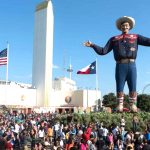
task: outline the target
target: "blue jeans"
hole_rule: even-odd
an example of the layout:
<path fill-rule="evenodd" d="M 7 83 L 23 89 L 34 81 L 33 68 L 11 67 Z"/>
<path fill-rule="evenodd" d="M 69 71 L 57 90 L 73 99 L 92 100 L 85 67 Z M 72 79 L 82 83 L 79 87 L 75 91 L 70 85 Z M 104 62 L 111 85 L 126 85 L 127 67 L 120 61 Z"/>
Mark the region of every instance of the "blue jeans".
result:
<path fill-rule="evenodd" d="M 128 63 L 117 63 L 116 66 L 115 79 L 116 77 L 116 87 L 117 93 L 119 92 L 123 92 L 125 84 L 126 80 L 127 81 L 128 89 L 129 87 L 129 92 L 136 92 L 136 87 L 137 73 L 136 66 L 135 62 L 132 62 Z"/>

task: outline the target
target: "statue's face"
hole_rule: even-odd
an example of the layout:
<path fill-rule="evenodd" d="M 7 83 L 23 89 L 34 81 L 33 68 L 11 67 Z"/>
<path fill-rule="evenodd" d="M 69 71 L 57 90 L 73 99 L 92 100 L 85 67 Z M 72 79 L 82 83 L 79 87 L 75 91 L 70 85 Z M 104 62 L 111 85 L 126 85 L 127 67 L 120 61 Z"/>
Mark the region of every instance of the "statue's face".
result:
<path fill-rule="evenodd" d="M 130 29 L 130 24 L 127 22 L 125 22 L 121 24 L 121 31 L 124 33 L 128 33 Z"/>

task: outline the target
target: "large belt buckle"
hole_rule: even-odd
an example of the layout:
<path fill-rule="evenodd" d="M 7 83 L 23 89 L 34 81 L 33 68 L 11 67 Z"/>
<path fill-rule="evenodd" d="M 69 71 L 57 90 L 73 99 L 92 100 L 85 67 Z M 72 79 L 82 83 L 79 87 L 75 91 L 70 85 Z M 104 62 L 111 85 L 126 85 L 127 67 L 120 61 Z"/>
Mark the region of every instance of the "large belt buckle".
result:
<path fill-rule="evenodd" d="M 123 58 L 122 63 L 127 63 L 134 62 L 134 59 L 124 59 Z"/>
<path fill-rule="evenodd" d="M 134 59 L 129 59 L 129 62 L 134 62 Z"/>

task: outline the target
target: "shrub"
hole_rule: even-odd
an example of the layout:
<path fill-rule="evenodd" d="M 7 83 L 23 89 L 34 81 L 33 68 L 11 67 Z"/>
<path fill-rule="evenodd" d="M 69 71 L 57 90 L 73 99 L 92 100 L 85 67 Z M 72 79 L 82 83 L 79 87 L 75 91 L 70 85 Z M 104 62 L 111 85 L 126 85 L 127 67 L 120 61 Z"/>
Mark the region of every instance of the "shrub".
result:
<path fill-rule="evenodd" d="M 72 114 L 72 121 L 75 123 L 87 124 L 91 122 L 100 123 L 104 122 L 103 123 L 106 127 L 111 126 L 113 124 L 120 126 L 120 121 L 122 114 L 124 117 L 126 122 L 125 126 L 127 130 L 131 130 L 132 128 L 132 119 L 134 114 L 132 113 L 112 113 L 112 114 L 104 112 L 97 112 L 95 113 L 91 112 L 93 113 L 88 113 L 82 114 L 76 113 Z M 135 114 L 138 116 L 139 121 L 138 130 L 140 131 L 144 131 L 146 127 L 147 122 L 150 121 L 150 113 L 144 112 L 140 112 Z M 56 120 L 61 122 L 68 123 L 67 120 L 67 115 L 56 116 Z"/>

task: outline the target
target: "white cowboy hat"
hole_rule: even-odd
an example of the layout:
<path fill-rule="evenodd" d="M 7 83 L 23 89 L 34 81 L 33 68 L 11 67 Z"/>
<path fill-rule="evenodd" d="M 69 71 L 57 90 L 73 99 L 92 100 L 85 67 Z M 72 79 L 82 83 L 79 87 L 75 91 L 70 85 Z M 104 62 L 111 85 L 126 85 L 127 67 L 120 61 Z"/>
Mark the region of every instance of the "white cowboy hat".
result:
<path fill-rule="evenodd" d="M 135 22 L 134 18 L 126 16 L 125 16 L 118 18 L 116 21 L 116 26 L 120 31 L 121 29 L 121 24 L 125 22 L 128 22 L 130 26 L 130 30 L 135 26 Z"/>

